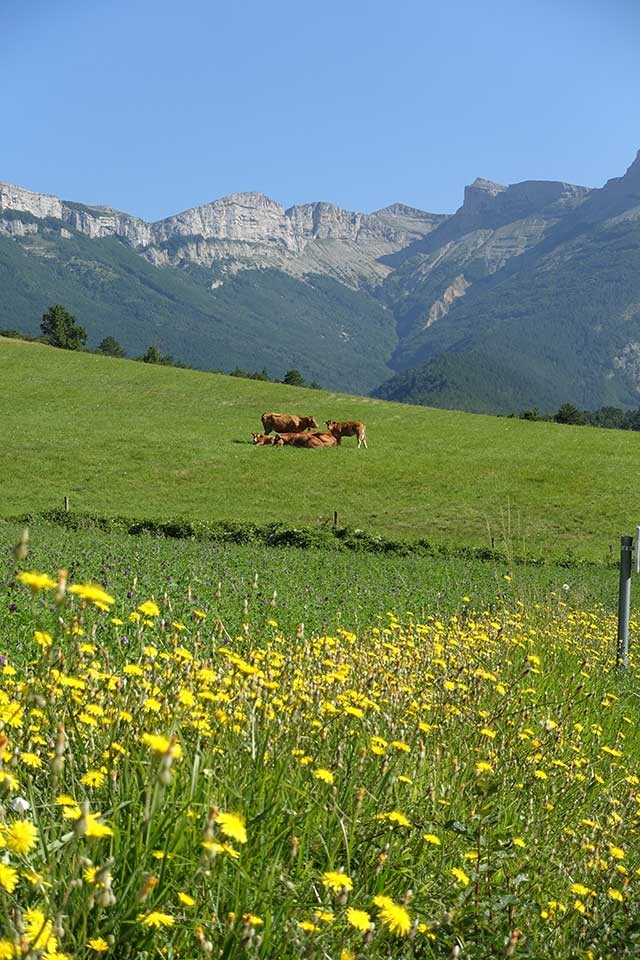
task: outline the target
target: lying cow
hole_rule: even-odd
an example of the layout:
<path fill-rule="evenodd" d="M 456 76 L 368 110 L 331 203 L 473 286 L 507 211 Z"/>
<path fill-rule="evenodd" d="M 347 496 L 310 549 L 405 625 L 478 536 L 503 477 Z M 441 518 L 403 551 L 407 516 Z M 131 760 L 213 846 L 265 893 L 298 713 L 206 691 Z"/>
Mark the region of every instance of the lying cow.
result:
<path fill-rule="evenodd" d="M 314 428 L 318 428 L 317 420 L 313 417 L 305 417 L 294 415 L 265 412 L 261 417 L 265 434 L 270 434 L 272 430 L 279 434 L 286 433 L 297 433 Z"/>
<path fill-rule="evenodd" d="M 322 447 L 338 445 L 335 436 L 331 433 L 318 431 L 316 432 L 292 433 L 280 434 L 275 441 L 275 445 L 279 446 L 288 445 L 313 449 L 317 449 Z"/>
<path fill-rule="evenodd" d="M 357 436 L 358 440 L 358 449 L 363 444 L 367 449 L 366 434 L 366 428 L 364 423 L 357 421 L 347 421 L 339 422 L 332 420 L 327 420 L 326 425 L 336 439 L 338 446 L 341 442 L 342 437 L 347 436 Z"/>
<path fill-rule="evenodd" d="M 272 435 L 274 436 L 254 432 L 252 435 L 253 437 L 253 445 L 277 445 L 278 435 Z"/>

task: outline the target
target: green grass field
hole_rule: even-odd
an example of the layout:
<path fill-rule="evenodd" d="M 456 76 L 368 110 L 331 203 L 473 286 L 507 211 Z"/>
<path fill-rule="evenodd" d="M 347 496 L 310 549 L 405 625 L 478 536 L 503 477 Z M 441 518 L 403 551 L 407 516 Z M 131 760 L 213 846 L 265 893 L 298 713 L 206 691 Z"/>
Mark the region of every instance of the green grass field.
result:
<path fill-rule="evenodd" d="M 600 560 L 616 549 L 620 533 L 633 531 L 639 516 L 636 491 L 640 459 L 640 438 L 637 434 L 525 422 L 387 403 L 380 401 L 60 351 L 40 345 L 0 339 L 0 416 L 4 451 L 0 466 L 0 517 L 60 507 L 66 494 L 73 508 L 105 515 L 207 518 L 262 522 L 281 520 L 301 527 L 329 521 L 337 509 L 341 524 L 402 538 L 426 537 L 441 542 L 488 546 L 493 536 L 496 547 L 527 555 L 576 555 Z M 265 409 L 315 415 L 322 426 L 324 419 L 362 419 L 367 425 L 369 450 L 356 450 L 354 440 L 345 440 L 342 447 L 317 451 L 253 447 L 250 432 L 261 429 L 260 415 Z"/>
<path fill-rule="evenodd" d="M 440 960 L 507 957 L 634 960 L 640 950 L 640 905 L 637 615 L 631 618 L 630 671 L 616 669 L 615 565 L 553 563 L 554 554 L 607 560 L 620 532 L 633 530 L 637 435 L 450 413 L 115 360 L 0 340 L 1 417 L 4 444 L 0 478 L 0 958 L 167 960 Z M 492 557 L 379 554 L 370 549 L 280 547 L 126 534 L 121 527 L 81 529 L 32 518 L 28 556 L 15 564 L 11 551 L 24 526 L 14 516 L 60 507 L 66 494 L 74 510 L 106 516 L 274 521 L 312 527 L 339 510 L 341 522 L 398 538 L 498 547 Z M 366 420 L 371 448 L 312 451 L 253 447 L 250 436 L 268 409 Z M 547 558 L 541 565 L 526 562 L 527 553 Z"/>

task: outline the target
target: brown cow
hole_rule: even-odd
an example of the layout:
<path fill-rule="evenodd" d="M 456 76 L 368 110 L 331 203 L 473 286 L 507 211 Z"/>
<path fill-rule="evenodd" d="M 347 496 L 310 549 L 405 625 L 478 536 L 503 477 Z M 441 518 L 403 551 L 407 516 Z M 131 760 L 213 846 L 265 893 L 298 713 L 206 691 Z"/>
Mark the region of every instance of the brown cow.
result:
<path fill-rule="evenodd" d="M 294 415 L 265 412 L 261 417 L 265 434 L 270 434 L 272 430 L 278 433 L 298 433 L 313 428 L 318 428 L 317 420 L 313 417 L 305 417 Z"/>
<path fill-rule="evenodd" d="M 271 436 L 264 434 L 254 432 L 252 435 L 253 437 L 253 445 L 276 445 L 278 437 L 277 435 Z"/>
<path fill-rule="evenodd" d="M 316 432 L 290 433 L 280 434 L 276 440 L 276 446 L 290 445 L 298 447 L 303 447 L 311 449 L 318 449 L 322 447 L 337 445 L 337 441 L 333 434 L 325 432 L 318 431 Z"/>
<path fill-rule="evenodd" d="M 334 436 L 339 446 L 343 436 L 357 436 L 358 440 L 358 449 L 363 444 L 367 449 L 366 434 L 366 428 L 365 424 L 359 421 L 347 421 L 339 422 L 332 420 L 327 420 L 326 425 Z"/>

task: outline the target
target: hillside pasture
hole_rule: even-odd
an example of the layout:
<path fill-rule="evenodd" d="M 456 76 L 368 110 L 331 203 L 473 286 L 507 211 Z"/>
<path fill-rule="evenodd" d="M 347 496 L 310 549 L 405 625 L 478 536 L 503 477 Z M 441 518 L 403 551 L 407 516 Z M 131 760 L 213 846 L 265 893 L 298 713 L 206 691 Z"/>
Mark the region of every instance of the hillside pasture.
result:
<path fill-rule="evenodd" d="M 105 515 L 223 519 L 258 522 L 282 521 L 301 526 L 330 523 L 336 510 L 341 523 L 398 538 L 426 537 L 439 541 L 496 547 L 521 554 L 574 555 L 601 559 L 617 548 L 619 534 L 632 530 L 638 519 L 635 494 L 640 457 L 639 434 L 527 422 L 396 404 L 364 398 L 55 350 L 46 346 L 1 339 L 0 344 L 0 420 L 4 450 L 0 466 L 0 517 L 59 507 L 69 495 L 72 508 Z M 355 439 L 346 439 L 339 448 L 307 450 L 253 446 L 251 432 L 260 430 L 264 410 L 314 415 L 321 425 L 328 419 L 364 421 L 370 448 L 357 450 Z"/>

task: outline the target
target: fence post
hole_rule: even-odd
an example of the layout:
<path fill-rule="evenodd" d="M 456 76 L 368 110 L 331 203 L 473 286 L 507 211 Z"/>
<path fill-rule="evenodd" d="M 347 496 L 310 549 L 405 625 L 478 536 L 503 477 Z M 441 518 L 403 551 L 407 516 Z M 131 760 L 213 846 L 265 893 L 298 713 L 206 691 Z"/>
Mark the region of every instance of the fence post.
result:
<path fill-rule="evenodd" d="M 624 535 L 621 539 L 620 570 L 618 609 L 617 651 L 616 662 L 617 666 L 622 666 L 625 670 L 628 666 L 628 656 L 629 634 L 631 574 L 633 541 L 632 536 Z"/>

